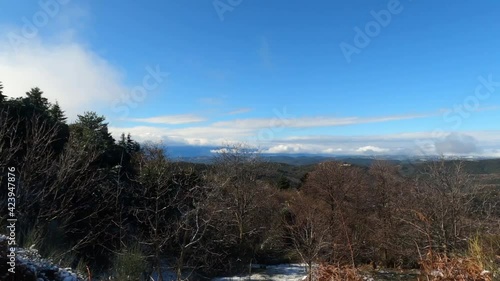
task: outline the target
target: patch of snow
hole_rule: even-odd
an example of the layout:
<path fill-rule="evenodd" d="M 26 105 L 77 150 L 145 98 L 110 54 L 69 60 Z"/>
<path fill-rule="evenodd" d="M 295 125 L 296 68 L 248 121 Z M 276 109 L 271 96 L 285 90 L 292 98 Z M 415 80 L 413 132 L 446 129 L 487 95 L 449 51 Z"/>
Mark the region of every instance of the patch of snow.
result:
<path fill-rule="evenodd" d="M 306 279 L 307 275 L 306 266 L 303 264 L 281 264 L 279 265 L 272 265 L 268 266 L 267 265 L 265 269 L 261 269 L 260 265 L 256 265 L 251 267 L 256 269 L 256 272 L 250 275 L 246 275 L 229 277 L 218 277 L 211 280 L 214 281 L 247 280 L 258 280 L 281 281 L 301 281 Z"/>
<path fill-rule="evenodd" d="M 49 278 L 44 274 L 47 272 L 55 272 L 55 280 L 68 281 L 83 281 L 83 278 L 80 277 L 69 268 L 63 269 L 52 263 L 50 260 L 42 258 L 35 247 L 35 245 L 31 245 L 28 249 L 20 248 L 16 248 L 16 268 L 20 267 L 27 268 L 37 276 L 37 281 L 55 281 Z M 0 234 L 0 242 L 2 242 L 8 237 Z"/>

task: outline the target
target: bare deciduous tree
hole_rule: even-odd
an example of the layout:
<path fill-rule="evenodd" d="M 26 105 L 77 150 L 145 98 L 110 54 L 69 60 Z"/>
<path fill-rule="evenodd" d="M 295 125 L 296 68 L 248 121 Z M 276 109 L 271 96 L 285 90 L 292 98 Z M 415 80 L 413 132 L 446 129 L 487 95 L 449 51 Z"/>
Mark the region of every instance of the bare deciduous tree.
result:
<path fill-rule="evenodd" d="M 406 187 L 406 181 L 400 173 L 399 166 L 393 165 L 384 161 L 376 161 L 370 166 L 369 173 L 371 180 L 371 187 L 370 194 L 365 195 L 370 198 L 370 203 L 373 207 L 373 213 L 370 219 L 370 226 L 372 233 L 369 240 L 372 247 L 375 247 L 372 258 L 375 266 L 379 261 L 386 266 L 397 266 L 406 254 L 408 246 L 404 243 L 406 232 L 405 225 L 397 217 L 399 210 L 405 206 L 409 193 Z M 410 243 L 409 248 L 413 248 Z"/>
<path fill-rule="evenodd" d="M 465 172 L 465 163 L 462 161 L 446 161 L 442 160 L 429 163 L 422 173 L 419 182 L 423 187 L 425 196 L 421 201 L 427 204 L 422 212 L 426 214 L 431 223 L 431 235 L 436 244 L 434 246 L 446 253 L 451 250 L 456 249 L 459 245 L 464 243 L 472 222 L 468 218 L 474 207 L 471 203 L 477 192 L 477 187 L 469 174 Z"/>
<path fill-rule="evenodd" d="M 342 260 L 346 258 L 350 261 L 351 265 L 355 265 L 355 247 L 359 246 L 363 229 L 357 227 L 356 225 L 360 223 L 363 218 L 358 216 L 358 207 L 363 207 L 364 203 L 359 200 L 364 198 L 359 196 L 368 192 L 364 191 L 367 186 L 365 174 L 359 167 L 346 166 L 339 162 L 325 162 L 319 164 L 315 170 L 309 174 L 307 180 L 303 189 L 305 193 L 315 199 L 323 202 L 328 206 L 329 210 L 328 216 L 330 225 L 332 225 L 331 232 L 332 241 L 331 246 L 332 254 L 331 261 L 335 261 Z"/>
<path fill-rule="evenodd" d="M 223 236 L 220 241 L 227 245 L 221 245 L 220 250 L 233 248 L 232 252 L 226 252 L 222 255 L 231 256 L 236 259 L 237 266 L 250 263 L 254 259 L 256 247 L 261 241 L 262 235 L 266 228 L 266 215 L 261 214 L 265 208 L 266 197 L 271 196 L 273 192 L 270 186 L 259 178 L 264 172 L 263 163 L 254 150 L 240 144 L 224 148 L 214 159 L 214 164 L 208 178 L 209 182 L 214 186 L 210 201 L 212 214 L 214 214 L 213 225 Z M 227 266 L 232 267 L 232 263 Z"/>
<path fill-rule="evenodd" d="M 142 227 L 140 240 L 150 248 L 150 258 L 152 259 L 154 270 L 156 270 L 159 281 L 163 281 L 163 275 L 162 252 L 165 246 L 173 239 L 174 233 L 172 230 L 171 219 L 174 207 L 174 202 L 179 194 L 179 190 L 172 190 L 169 185 L 171 177 L 171 164 L 166 157 L 164 150 L 157 144 L 149 144 L 144 146 L 142 151 L 138 154 L 139 176 L 139 183 L 141 187 L 137 195 L 138 200 L 136 209 L 132 210 L 139 223 Z"/>
<path fill-rule="evenodd" d="M 298 195 L 289 207 L 289 213 L 284 217 L 285 233 L 285 238 L 291 240 L 296 251 L 308 267 L 309 280 L 313 280 L 312 277 L 313 270 L 312 269 L 314 263 L 319 261 L 322 256 L 325 256 L 325 253 L 321 253 L 330 246 L 330 224 L 325 212 L 326 206 L 321 202 L 316 201 L 304 196 Z"/>
<path fill-rule="evenodd" d="M 22 143 L 16 137 L 17 130 L 20 124 L 20 119 L 9 116 L 9 111 L 3 108 L 0 108 L 0 171 L 4 171 L 4 168 L 10 163 L 11 163 L 17 153 L 22 147 Z"/>

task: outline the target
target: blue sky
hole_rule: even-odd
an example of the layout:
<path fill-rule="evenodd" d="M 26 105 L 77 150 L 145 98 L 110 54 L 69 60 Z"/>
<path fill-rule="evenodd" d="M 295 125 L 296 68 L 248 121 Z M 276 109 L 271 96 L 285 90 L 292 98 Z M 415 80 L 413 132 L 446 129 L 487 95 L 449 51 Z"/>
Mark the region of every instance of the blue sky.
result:
<path fill-rule="evenodd" d="M 356 154 L 452 154 L 500 156 L 498 121 L 500 106 L 500 38 L 499 2 L 407 0 L 373 1 L 254 1 L 247 0 L 107 1 L 43 0 L 22 2 L 6 1 L 0 2 L 0 10 L 5 11 L 0 18 L 0 78 L 8 95 L 19 96 L 31 87 L 38 85 L 52 102 L 57 99 L 72 121 L 85 110 L 94 110 L 106 116 L 112 133 L 130 132 L 139 140 L 162 140 L 168 145 L 220 145 L 224 143 L 243 142 L 260 147 L 264 152 Z"/>

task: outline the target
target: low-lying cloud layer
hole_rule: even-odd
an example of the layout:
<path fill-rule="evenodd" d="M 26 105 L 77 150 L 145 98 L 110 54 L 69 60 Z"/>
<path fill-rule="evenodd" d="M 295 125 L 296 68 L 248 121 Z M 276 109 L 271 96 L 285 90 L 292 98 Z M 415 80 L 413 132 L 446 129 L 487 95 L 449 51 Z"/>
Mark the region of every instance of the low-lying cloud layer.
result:
<path fill-rule="evenodd" d="M 452 133 L 448 135 L 442 140 L 435 141 L 435 147 L 436 151 L 440 154 L 461 154 L 459 155 L 467 154 L 471 154 L 480 153 L 481 151 L 477 145 L 477 141 L 471 136 L 462 134 Z"/>
<path fill-rule="evenodd" d="M 122 132 L 129 132 L 140 141 L 163 141 L 168 145 L 207 145 L 218 146 L 229 143 L 245 143 L 259 149 L 264 153 L 310 153 L 340 155 L 459 155 L 494 156 L 500 156 L 500 150 L 496 150 L 497 144 L 500 140 L 500 131 L 475 131 L 460 133 L 448 132 L 437 138 L 433 132 L 422 132 L 376 135 L 356 136 L 332 136 L 328 135 L 292 136 L 277 136 L 270 138 L 262 138 L 261 131 L 267 127 L 260 127 L 256 125 L 246 127 L 240 122 L 233 123 L 225 122 L 226 126 L 222 126 L 222 122 L 217 122 L 207 126 L 202 126 L 179 128 L 162 128 L 145 126 L 127 127 L 110 127 L 111 131 L 116 135 Z M 321 122 L 316 126 L 322 126 Z"/>

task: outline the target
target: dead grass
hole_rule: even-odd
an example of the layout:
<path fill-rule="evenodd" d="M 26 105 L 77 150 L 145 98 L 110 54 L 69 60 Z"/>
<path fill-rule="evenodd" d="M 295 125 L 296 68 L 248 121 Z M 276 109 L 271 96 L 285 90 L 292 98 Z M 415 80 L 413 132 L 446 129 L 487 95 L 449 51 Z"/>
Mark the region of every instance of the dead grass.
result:
<path fill-rule="evenodd" d="M 364 280 L 356 268 L 354 268 L 351 266 L 341 266 L 329 265 L 321 264 L 316 270 L 314 276 L 314 280 L 321 281 L 362 281 Z"/>
<path fill-rule="evenodd" d="M 492 274 L 490 271 L 486 271 L 481 262 L 481 261 L 473 257 L 449 257 L 443 254 L 438 254 L 428 253 L 426 258 L 420 261 L 423 276 L 425 276 L 419 280 L 446 281 L 492 281 Z"/>

